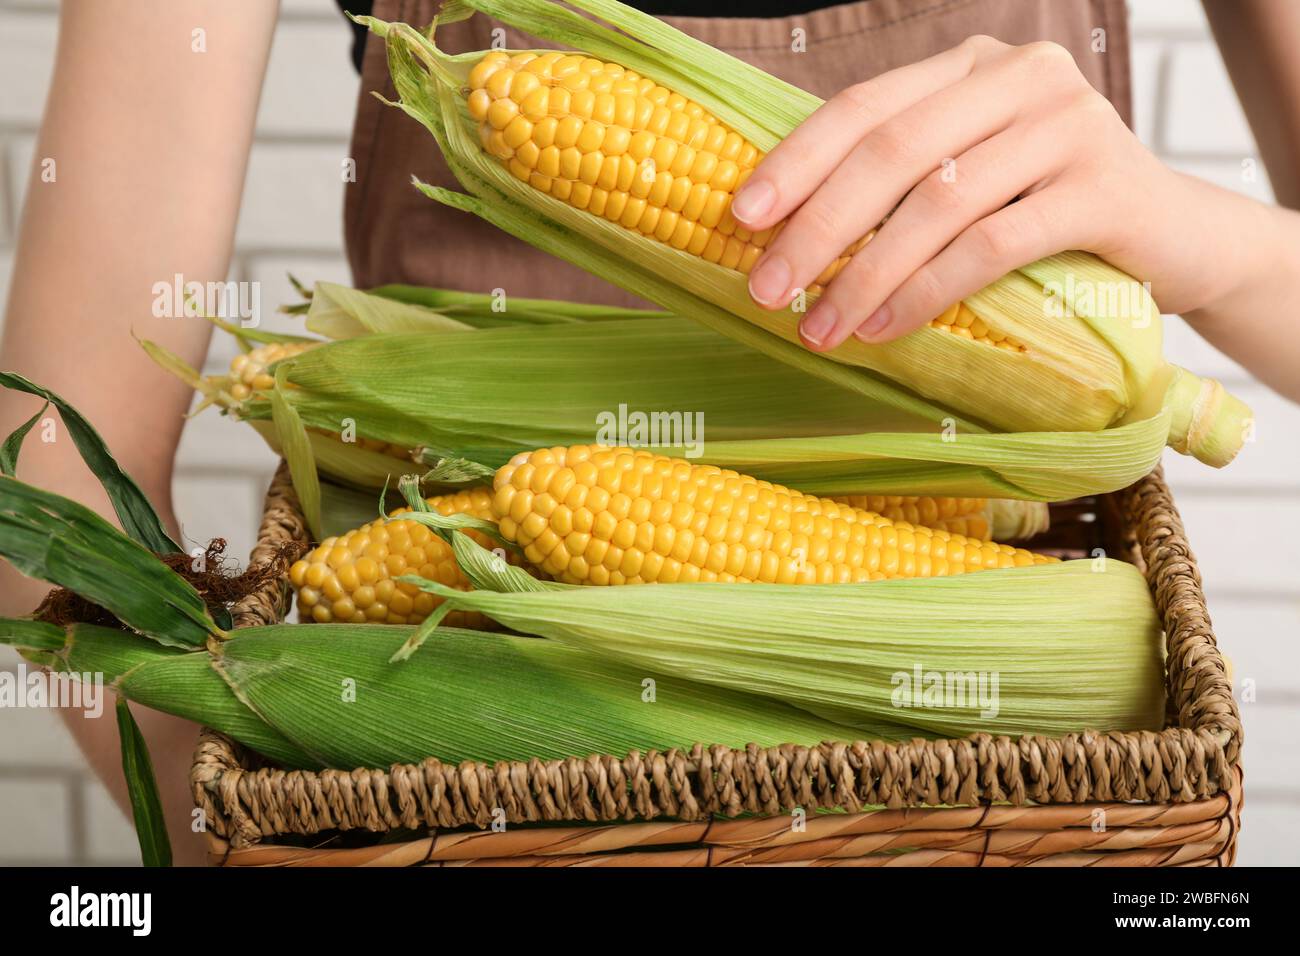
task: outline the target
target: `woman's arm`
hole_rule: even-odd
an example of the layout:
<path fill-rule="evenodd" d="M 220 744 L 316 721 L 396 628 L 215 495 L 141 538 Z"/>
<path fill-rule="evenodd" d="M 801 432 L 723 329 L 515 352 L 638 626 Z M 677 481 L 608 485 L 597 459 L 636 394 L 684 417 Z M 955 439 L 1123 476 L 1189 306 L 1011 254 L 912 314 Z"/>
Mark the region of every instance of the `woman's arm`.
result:
<path fill-rule="evenodd" d="M 1087 82 L 1066 50 L 1050 42 L 1014 47 L 988 37 L 973 37 L 956 48 L 851 87 L 831 99 L 765 157 L 731 207 L 736 219 L 756 233 L 790 217 L 749 274 L 753 299 L 771 310 L 784 308 L 844 249 L 889 215 L 873 240 L 856 253 L 799 324 L 806 346 L 828 352 L 853 334 L 868 342 L 885 342 L 918 328 L 945 308 L 1021 265 L 1066 249 L 1089 250 L 1147 282 L 1162 311 L 1183 313 L 1204 335 L 1282 393 L 1300 401 L 1300 319 L 1291 307 L 1300 266 L 1300 214 L 1254 201 L 1167 168 L 1138 141 L 1104 97 Z"/>
<path fill-rule="evenodd" d="M 271 0 L 232 4 L 223 0 L 63 0 L 56 65 L 29 179 L 0 351 L 0 368 L 17 371 L 63 395 L 87 415 L 175 532 L 170 486 L 173 459 L 191 394 L 189 388 L 155 366 L 131 337 L 153 338 L 198 367 L 207 348 L 210 326 L 202 318 L 154 318 L 155 282 L 225 280 L 257 107 L 279 3 Z M 188 768 L 197 728 L 174 717 L 139 714 L 164 795 L 177 862 L 201 862 L 201 846 L 189 832 Z M 112 514 L 106 498 L 60 426 L 51 445 L 30 434 L 20 460 L 19 477 Z M 121 801 L 125 800 L 112 710 L 93 722 L 72 711 L 63 712 L 88 759 Z M 0 562 L 0 614 L 29 613 L 46 589 Z M 41 407 L 31 396 L 0 391 L 0 435 L 7 434 Z"/>
<path fill-rule="evenodd" d="M 1288 210 L 1300 210 L 1300 60 L 1294 54 L 1300 42 L 1300 4 L 1283 0 L 1202 0 L 1205 11 L 1262 156 L 1277 202 Z M 1281 295 L 1295 300 L 1295 284 L 1300 277 L 1300 216 L 1278 216 L 1281 244 L 1276 261 L 1263 249 L 1260 256 L 1269 264 L 1260 283 L 1243 291 L 1238 301 L 1190 312 L 1185 316 L 1206 339 L 1256 373 L 1262 380 L 1296 400 L 1300 400 L 1300 346 L 1278 341 L 1279 336 L 1300 332 L 1294 308 L 1281 305 Z"/>

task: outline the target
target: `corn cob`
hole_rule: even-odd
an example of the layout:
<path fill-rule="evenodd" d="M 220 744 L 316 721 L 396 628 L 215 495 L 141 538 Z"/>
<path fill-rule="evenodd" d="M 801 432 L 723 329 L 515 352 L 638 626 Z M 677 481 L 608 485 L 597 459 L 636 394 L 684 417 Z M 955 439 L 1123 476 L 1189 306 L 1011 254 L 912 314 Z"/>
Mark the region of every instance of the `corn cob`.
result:
<path fill-rule="evenodd" d="M 1046 530 L 1049 525 L 1048 509 L 1044 503 L 1016 500 L 921 496 L 843 495 L 831 496 L 830 500 L 856 508 L 877 513 L 893 521 L 902 521 L 968 537 L 1001 541 L 1030 537 Z"/>
<path fill-rule="evenodd" d="M 284 359 L 295 357 L 315 347 L 315 343 L 304 342 L 265 343 L 234 357 L 230 363 L 228 382 L 226 390 L 235 403 L 245 401 L 255 392 L 266 392 L 274 387 L 275 379 L 267 370 L 273 364 Z"/>
<path fill-rule="evenodd" d="M 1026 264 L 944 310 L 932 323 L 888 344 L 849 339 L 822 356 L 803 349 L 795 319 L 788 310 L 763 308 L 748 296 L 744 275 L 770 241 L 775 228 L 752 235 L 730 217 L 731 197 L 758 160 L 821 105 L 822 101 L 613 0 L 514 0 L 459 0 L 451 20 L 481 11 L 532 35 L 582 52 L 488 50 L 451 56 L 437 47 L 435 32 L 361 17 L 388 42 L 389 66 L 402 108 L 431 130 L 467 195 L 418 183 L 427 196 L 473 213 L 517 236 L 650 300 L 878 403 L 944 420 L 963 432 L 1091 432 L 1137 426 L 1179 451 L 1221 468 L 1250 435 L 1250 409 L 1219 386 L 1163 360 L 1159 310 L 1145 286 L 1087 252 L 1065 252 Z M 805 292 L 814 295 L 872 235 L 850 245 Z M 810 304 L 796 293 L 794 309 Z"/>
<path fill-rule="evenodd" d="M 410 573 L 463 590 L 470 585 L 457 566 L 449 546 L 426 527 L 410 520 L 384 521 L 378 519 L 342 536 L 325 538 L 315 550 L 290 568 L 290 581 L 296 589 L 300 616 L 318 623 L 363 623 L 414 624 L 424 620 L 442 600 L 394 578 Z M 467 514 L 490 519 L 492 494 L 485 486 L 427 499 L 430 508 L 442 515 Z M 490 622 L 475 612 L 453 612 L 450 616 L 453 626 L 485 628 Z M 479 532 L 468 532 L 478 543 L 490 548 L 494 544 Z M 411 510 L 401 507 L 390 514 L 395 518 Z M 512 563 L 521 563 L 513 554 L 506 557 Z"/>
<path fill-rule="evenodd" d="M 233 407 L 249 399 L 256 393 L 265 393 L 274 387 L 275 379 L 267 370 L 275 362 L 294 357 L 316 347 L 319 343 L 303 342 L 265 343 L 237 356 L 231 361 L 229 378 L 216 380 L 213 384 L 219 401 L 227 407 Z M 410 450 L 390 443 L 357 435 L 352 443 L 363 449 L 408 461 L 413 457 Z M 307 428 L 312 432 L 342 442 L 342 433 L 319 428 Z"/>
<path fill-rule="evenodd" d="M 889 520 L 879 515 L 707 465 L 696 465 L 644 451 L 575 445 L 519 454 L 497 472 L 492 508 L 503 536 L 521 546 L 530 563 L 566 583 L 606 585 L 655 582 L 840 583 L 934 576 L 1047 563 L 1053 559 L 1029 551 Z"/>
<path fill-rule="evenodd" d="M 857 509 L 873 512 L 895 522 L 899 521 L 977 538 L 992 538 L 990 523 L 984 513 L 987 503 L 985 498 L 968 498 L 921 496 L 844 495 L 830 496 L 830 500 Z"/>
<path fill-rule="evenodd" d="M 783 224 L 752 234 L 731 216 L 731 201 L 764 154 L 698 105 L 629 69 L 576 54 L 516 52 L 489 51 L 469 73 L 468 107 L 485 149 L 504 163 L 512 175 L 557 199 L 717 264 L 746 274 Z M 988 326 L 959 302 L 931 322 L 931 327 L 1006 349 L 1023 352 L 1025 347 Z M 874 230 L 844 250 L 806 291 L 817 295 L 874 235 Z"/>

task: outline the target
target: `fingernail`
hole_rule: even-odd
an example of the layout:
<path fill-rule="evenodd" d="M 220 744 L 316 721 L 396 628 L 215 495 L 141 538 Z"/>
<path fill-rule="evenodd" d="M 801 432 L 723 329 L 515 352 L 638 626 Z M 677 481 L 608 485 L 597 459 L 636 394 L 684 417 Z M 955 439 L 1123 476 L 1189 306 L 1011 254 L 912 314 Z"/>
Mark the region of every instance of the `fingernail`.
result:
<path fill-rule="evenodd" d="M 801 322 L 799 329 L 802 337 L 815 346 L 820 346 L 826 338 L 834 329 L 839 319 L 839 314 L 835 307 L 830 302 L 821 302 L 816 305 Z"/>
<path fill-rule="evenodd" d="M 776 303 L 784 297 L 791 281 L 791 268 L 781 255 L 774 255 L 764 259 L 752 270 L 748 282 L 749 291 L 754 300 L 764 305 Z"/>
<path fill-rule="evenodd" d="M 864 342 L 872 343 L 886 329 L 892 318 L 891 313 L 887 306 L 882 305 L 854 332 L 855 337 Z"/>
<path fill-rule="evenodd" d="M 773 208 L 776 200 L 776 193 L 771 184 L 763 180 L 747 183 L 733 199 L 731 210 L 733 217 L 743 223 L 751 222 L 765 214 Z"/>

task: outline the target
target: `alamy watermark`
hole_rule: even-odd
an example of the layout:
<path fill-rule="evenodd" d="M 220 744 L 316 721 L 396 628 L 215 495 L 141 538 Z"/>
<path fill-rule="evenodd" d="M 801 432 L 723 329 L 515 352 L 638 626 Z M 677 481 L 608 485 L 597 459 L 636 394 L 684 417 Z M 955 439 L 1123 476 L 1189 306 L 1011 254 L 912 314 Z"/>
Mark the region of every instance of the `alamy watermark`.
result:
<path fill-rule="evenodd" d="M 635 448 L 657 446 L 676 446 L 684 448 L 684 458 L 699 458 L 704 452 L 703 436 L 704 412 L 657 411 L 653 412 L 630 411 L 626 404 L 619 404 L 617 411 L 601 411 L 596 416 L 596 443 L 607 446 Z"/>
<path fill-rule="evenodd" d="M 194 280 L 187 281 L 181 273 L 175 273 L 171 281 L 155 282 L 151 290 L 153 294 L 152 313 L 156 318 L 220 318 L 230 322 L 238 322 L 242 328 L 255 328 L 260 324 L 261 306 L 261 293 L 260 282 L 254 281 L 201 282 Z"/>
<path fill-rule="evenodd" d="M 1079 315 L 1102 316 L 1128 321 L 1133 328 L 1147 328 L 1157 319 L 1159 311 L 1151 295 L 1151 284 L 1131 279 L 1110 281 L 1076 280 L 1074 273 L 1067 273 L 1064 282 L 1050 280 L 1044 283 L 1044 311 L 1047 318 L 1073 318 Z"/>
<path fill-rule="evenodd" d="M 894 689 L 891 695 L 891 703 L 895 708 L 938 709 L 966 709 L 979 708 L 979 716 L 984 719 L 996 717 L 999 711 L 999 672 L 953 671 L 925 670 L 922 664 L 916 663 L 912 671 L 895 671 L 891 678 Z"/>
<path fill-rule="evenodd" d="M 102 715 L 104 706 L 104 679 L 102 673 L 53 673 L 38 669 L 28 670 L 25 664 L 20 663 L 14 672 L 0 671 L 0 708 L 59 708 L 81 710 L 86 717 L 97 718 Z"/>
<path fill-rule="evenodd" d="M 131 929 L 134 936 L 149 936 L 151 931 L 151 894 L 147 892 L 98 893 L 82 891 L 79 886 L 73 885 L 67 893 L 55 893 L 50 900 L 50 926 L 58 928 L 106 928 L 115 927 Z"/>

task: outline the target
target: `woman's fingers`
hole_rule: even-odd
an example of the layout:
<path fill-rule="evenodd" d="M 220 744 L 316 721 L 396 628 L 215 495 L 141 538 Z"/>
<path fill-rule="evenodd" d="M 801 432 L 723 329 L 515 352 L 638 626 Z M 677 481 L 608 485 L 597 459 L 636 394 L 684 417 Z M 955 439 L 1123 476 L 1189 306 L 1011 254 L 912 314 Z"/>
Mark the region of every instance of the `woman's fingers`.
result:
<path fill-rule="evenodd" d="M 1076 195 L 1070 186 L 1050 185 L 972 224 L 938 255 L 917 270 L 900 285 L 856 332 L 860 340 L 876 343 L 892 340 L 923 326 L 953 303 L 969 296 L 1017 268 L 1067 248 L 1085 247 L 1088 194 Z"/>
<path fill-rule="evenodd" d="M 807 288 L 842 252 L 880 222 L 909 191 L 951 159 L 997 135 L 1022 118 L 1036 116 L 1044 103 L 1058 103 L 1085 81 L 1076 70 L 1061 69 L 1054 46 L 1016 48 L 875 127 L 788 220 L 750 272 L 749 289 L 755 301 L 768 308 L 783 308 L 800 289 Z M 1049 170 L 1042 168 L 1024 173 L 1025 166 L 1038 159 L 1037 152 L 1013 158 L 1024 185 L 1043 179 Z M 935 190 L 936 201 L 950 201 L 951 190 Z M 970 222 L 956 222 L 943 244 Z M 893 289 L 880 289 L 876 304 Z"/>
<path fill-rule="evenodd" d="M 830 175 L 866 134 L 882 122 L 970 74 L 977 63 L 1010 47 L 989 37 L 972 37 L 958 46 L 927 59 L 891 71 L 839 92 L 811 115 L 765 157 L 732 202 L 732 215 L 745 227 L 757 233 L 787 217 Z"/>
<path fill-rule="evenodd" d="M 827 329 L 824 314 L 810 313 L 804 320 L 803 338 L 820 350 L 835 348 L 866 321 L 905 280 L 943 250 L 962 231 L 1062 169 L 1069 161 L 1069 144 L 1057 122 L 1020 123 L 980 144 L 923 180 L 908 195 L 868 245 L 856 253 L 821 297 L 835 304 L 836 325 Z"/>

